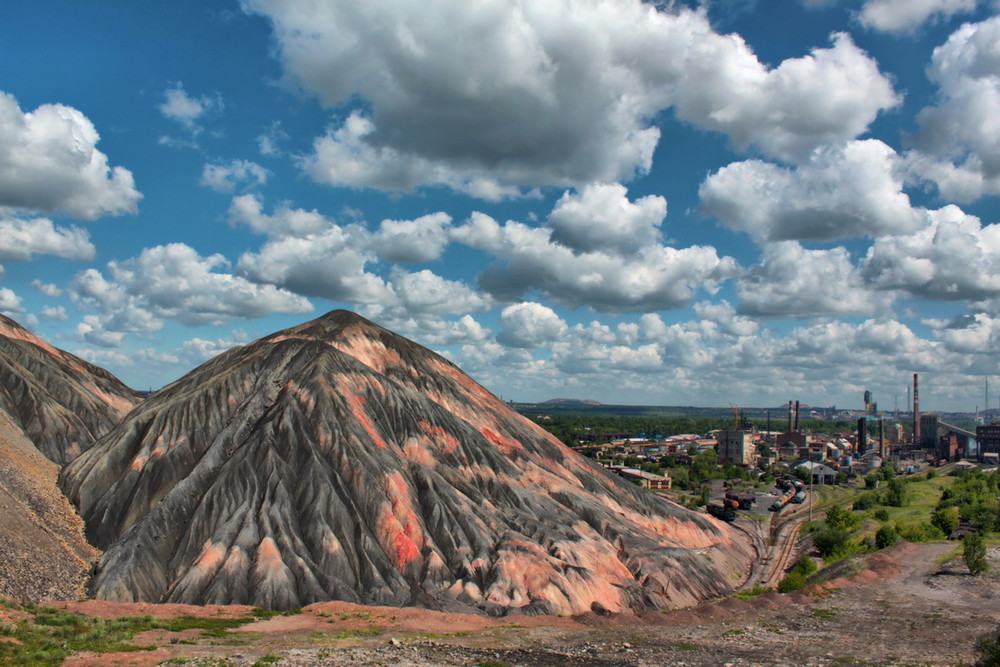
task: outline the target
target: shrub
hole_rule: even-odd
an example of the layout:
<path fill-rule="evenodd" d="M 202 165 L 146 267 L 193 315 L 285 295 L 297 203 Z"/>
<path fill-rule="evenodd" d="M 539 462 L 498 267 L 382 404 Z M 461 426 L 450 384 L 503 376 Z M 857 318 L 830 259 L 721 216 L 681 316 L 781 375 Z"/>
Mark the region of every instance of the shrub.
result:
<path fill-rule="evenodd" d="M 878 499 L 876 494 L 871 492 L 864 492 L 855 501 L 852 508 L 857 511 L 862 511 L 873 508 L 879 504 Z"/>
<path fill-rule="evenodd" d="M 818 569 L 815 563 L 808 555 L 804 553 L 800 557 L 793 568 L 793 571 L 799 572 L 805 576 L 811 575 Z"/>
<path fill-rule="evenodd" d="M 963 558 L 967 567 L 972 575 L 977 576 L 985 573 L 989 568 L 986 556 L 986 546 L 983 537 L 977 533 L 968 534 L 962 541 L 963 545 Z"/>
<path fill-rule="evenodd" d="M 778 593 L 786 593 L 800 590 L 805 587 L 805 582 L 806 576 L 793 570 L 780 581 L 778 587 Z"/>
<path fill-rule="evenodd" d="M 931 523 L 939 529 L 947 536 L 957 529 L 960 523 L 959 512 L 959 508 L 955 506 L 943 507 L 935 510 L 932 514 Z"/>
<path fill-rule="evenodd" d="M 876 532 L 875 541 L 877 548 L 884 549 L 894 545 L 900 538 L 899 533 L 894 524 L 885 524 Z"/>
<path fill-rule="evenodd" d="M 1000 626 L 993 632 L 983 636 L 978 639 L 975 645 L 976 651 L 979 657 L 973 667 L 1000 667 Z"/>
<path fill-rule="evenodd" d="M 911 542 L 926 542 L 944 539 L 946 537 L 938 527 L 926 522 L 911 522 L 898 526 L 898 528 L 901 538 Z"/>
<path fill-rule="evenodd" d="M 846 553 L 849 539 L 849 535 L 848 531 L 839 527 L 826 526 L 813 534 L 813 542 L 821 556 L 827 558 Z"/>
<path fill-rule="evenodd" d="M 903 507 L 909 504 L 909 492 L 906 484 L 904 480 L 898 478 L 894 478 L 889 480 L 884 499 L 885 504 L 896 507 Z"/>
<path fill-rule="evenodd" d="M 874 513 L 874 518 L 879 521 L 884 522 L 889 521 L 889 514 L 887 508 L 878 508 Z"/>

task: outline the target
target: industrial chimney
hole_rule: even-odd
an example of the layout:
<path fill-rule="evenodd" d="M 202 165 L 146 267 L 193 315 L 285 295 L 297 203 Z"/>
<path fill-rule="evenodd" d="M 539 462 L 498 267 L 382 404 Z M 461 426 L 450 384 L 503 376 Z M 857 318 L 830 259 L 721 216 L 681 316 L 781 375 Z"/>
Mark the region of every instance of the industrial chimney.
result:
<path fill-rule="evenodd" d="M 885 420 L 880 418 L 879 423 L 879 456 L 884 459 L 886 456 L 885 429 Z"/>
<path fill-rule="evenodd" d="M 795 401 L 794 418 L 794 432 L 799 432 L 799 401 L 797 400 Z"/>
<path fill-rule="evenodd" d="M 787 432 L 789 433 L 793 432 L 793 402 L 789 399 L 788 406 L 788 417 Z"/>
<path fill-rule="evenodd" d="M 921 441 L 920 424 L 919 403 L 918 374 L 914 372 L 913 377 L 913 442 L 918 447 Z"/>

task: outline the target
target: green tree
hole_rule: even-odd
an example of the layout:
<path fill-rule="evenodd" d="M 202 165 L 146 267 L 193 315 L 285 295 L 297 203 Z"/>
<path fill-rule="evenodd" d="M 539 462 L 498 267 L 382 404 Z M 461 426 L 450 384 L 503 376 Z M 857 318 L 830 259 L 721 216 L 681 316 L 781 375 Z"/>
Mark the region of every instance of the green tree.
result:
<path fill-rule="evenodd" d="M 877 548 L 884 549 L 894 545 L 899 541 L 900 536 L 894 524 L 888 523 L 880 528 L 877 532 L 875 538 Z"/>
<path fill-rule="evenodd" d="M 813 542 L 821 556 L 828 558 L 842 554 L 846 552 L 849 540 L 849 532 L 843 528 L 826 526 L 813 534 Z"/>
<path fill-rule="evenodd" d="M 934 526 L 938 527 L 946 536 L 949 535 L 958 528 L 960 523 L 959 509 L 956 505 L 949 507 L 941 507 L 937 509 L 932 513 L 931 522 Z"/>
<path fill-rule="evenodd" d="M 852 508 L 857 511 L 863 511 L 869 509 L 878 505 L 878 498 L 875 492 L 864 492 L 855 501 Z"/>
<path fill-rule="evenodd" d="M 884 500 L 884 504 L 896 507 L 903 507 L 909 504 L 909 492 L 905 481 L 898 478 L 894 478 L 888 481 L 888 487 L 885 493 Z"/>
<path fill-rule="evenodd" d="M 984 539 L 979 533 L 971 533 L 962 540 L 963 546 L 963 558 L 967 567 L 972 575 L 977 576 L 985 573 L 989 568 L 986 556 L 986 548 Z"/>
<path fill-rule="evenodd" d="M 860 516 L 856 515 L 852 512 L 844 509 L 839 506 L 835 505 L 826 512 L 825 523 L 827 527 L 842 529 L 846 531 L 851 531 L 858 527 L 860 523 Z"/>

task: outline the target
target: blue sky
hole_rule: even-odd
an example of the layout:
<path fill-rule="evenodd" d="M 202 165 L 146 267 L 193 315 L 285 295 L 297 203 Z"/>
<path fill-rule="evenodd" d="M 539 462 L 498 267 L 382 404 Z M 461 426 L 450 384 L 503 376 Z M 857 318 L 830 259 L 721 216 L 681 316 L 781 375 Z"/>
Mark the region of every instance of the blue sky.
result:
<path fill-rule="evenodd" d="M 984 403 L 983 381 L 1000 375 L 1000 6 L 989 0 L 795 0 L 655 4 L 628 0 L 338 2 L 315 0 L 44 1 L 0 4 L 0 309 L 48 340 L 107 368 L 138 389 L 158 388 L 223 350 L 343 306 L 447 355 L 490 390 L 515 401 L 571 397 L 614 403 L 767 406 L 793 399 L 820 406 L 859 407 L 868 388 L 883 408 L 902 407 L 911 373 L 920 372 L 924 408 L 971 411 Z"/>

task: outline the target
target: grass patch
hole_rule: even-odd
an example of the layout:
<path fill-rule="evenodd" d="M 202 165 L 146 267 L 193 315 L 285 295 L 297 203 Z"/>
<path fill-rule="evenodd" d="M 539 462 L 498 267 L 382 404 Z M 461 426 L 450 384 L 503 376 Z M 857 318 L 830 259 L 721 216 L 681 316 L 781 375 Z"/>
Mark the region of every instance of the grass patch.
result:
<path fill-rule="evenodd" d="M 211 636 L 225 636 L 219 633 L 231 628 L 236 628 L 258 620 L 252 617 L 224 618 L 203 618 L 191 616 L 184 616 L 155 622 L 153 627 L 176 632 L 195 628 L 204 630 L 203 634 Z"/>
<path fill-rule="evenodd" d="M 960 558 L 962 553 L 962 546 L 959 542 L 955 547 L 935 558 L 935 565 L 939 566 L 939 567 L 953 560 Z"/>
<path fill-rule="evenodd" d="M 693 644 L 682 642 L 676 642 L 670 645 L 677 650 L 688 651 L 694 651 L 698 650 L 698 646 Z"/>
<path fill-rule="evenodd" d="M 251 613 L 255 619 L 264 620 L 272 618 L 276 616 L 294 616 L 302 613 L 302 609 L 281 610 L 269 610 L 257 607 L 251 610 Z"/>
<path fill-rule="evenodd" d="M 360 638 L 377 636 L 382 634 L 382 630 L 378 628 L 364 628 L 360 629 L 345 629 L 332 634 L 321 634 L 325 637 L 335 639 L 339 639 Z"/>
<path fill-rule="evenodd" d="M 127 616 L 109 619 L 86 616 L 51 607 L 41 607 L 34 605 L 18 605 L 4 601 L 4 606 L 9 609 L 24 612 L 28 617 L 14 624 L 0 625 L 0 638 L 8 638 L 16 641 L 0 641 L 0 665 L 36 665 L 41 666 L 58 665 L 73 654 L 84 651 L 99 653 L 120 653 L 152 650 L 156 647 L 135 645 L 130 642 L 137 633 L 157 629 L 175 632 L 195 628 L 204 629 L 206 636 L 228 636 L 226 629 L 240 626 L 252 621 L 252 617 L 234 618 L 200 618 L 188 616 L 159 621 L 151 616 Z"/>
<path fill-rule="evenodd" d="M 253 667 L 261 667 L 279 662 L 281 659 L 281 657 L 273 653 L 269 653 L 257 659 L 253 664 Z"/>
<path fill-rule="evenodd" d="M 751 588 L 738 592 L 732 595 L 733 599 L 748 600 L 753 598 L 774 591 L 771 587 L 758 584 Z"/>
<path fill-rule="evenodd" d="M 940 475 L 929 480 L 919 477 L 903 478 L 908 480 L 907 489 L 910 504 L 904 507 L 885 507 L 888 514 L 888 520 L 901 524 L 928 523 L 934 510 L 941 498 L 942 491 L 952 485 L 957 481 L 956 477 Z"/>
<path fill-rule="evenodd" d="M 824 620 L 834 620 L 838 614 L 835 610 L 827 609 L 812 609 L 811 612 L 814 617 Z"/>
<path fill-rule="evenodd" d="M 81 651 L 92 651 L 98 653 L 119 653 L 151 650 L 155 647 L 132 645 L 129 641 L 139 632 L 153 628 L 155 621 L 149 616 L 108 619 L 87 617 L 53 608 L 27 605 L 19 609 L 31 614 L 30 620 L 24 620 L 14 625 L 6 625 L 0 628 L 0 636 L 12 638 L 17 642 L 0 642 L 0 665 L 59 665 L 72 654 Z"/>

